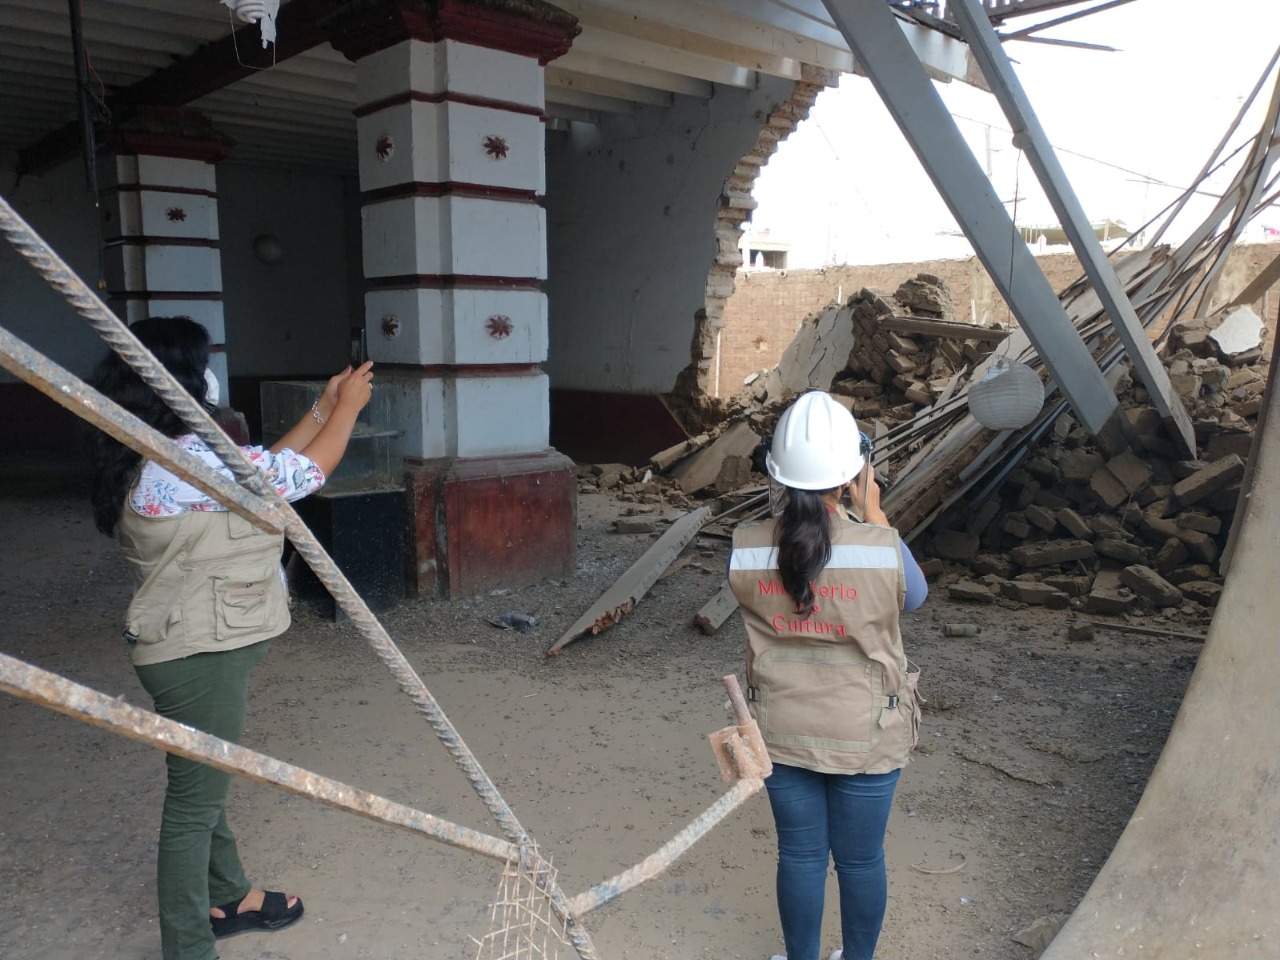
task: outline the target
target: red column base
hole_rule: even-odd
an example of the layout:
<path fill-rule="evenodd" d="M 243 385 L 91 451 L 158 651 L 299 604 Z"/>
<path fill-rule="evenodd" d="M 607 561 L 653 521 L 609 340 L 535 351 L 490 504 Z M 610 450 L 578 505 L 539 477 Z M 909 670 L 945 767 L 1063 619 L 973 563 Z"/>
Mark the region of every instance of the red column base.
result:
<path fill-rule="evenodd" d="M 544 453 L 505 457 L 407 461 L 406 480 L 409 514 L 409 596 L 455 598 L 475 595 L 503 587 L 514 588 L 573 573 L 576 556 L 576 476 L 573 462 L 552 449 Z"/>

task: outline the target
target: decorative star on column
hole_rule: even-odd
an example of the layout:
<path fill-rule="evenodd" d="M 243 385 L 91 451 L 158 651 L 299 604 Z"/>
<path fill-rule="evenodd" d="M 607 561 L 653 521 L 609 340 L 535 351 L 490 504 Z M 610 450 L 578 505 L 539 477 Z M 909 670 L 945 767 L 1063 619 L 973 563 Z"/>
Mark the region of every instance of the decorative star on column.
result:
<path fill-rule="evenodd" d="M 510 317 L 502 315 L 493 315 L 488 318 L 486 322 L 486 329 L 489 336 L 495 339 L 504 339 L 512 334 L 514 325 Z"/>
<path fill-rule="evenodd" d="M 483 147 L 486 154 L 491 158 L 495 160 L 503 160 L 508 156 L 509 150 L 509 145 L 506 139 L 495 135 L 485 136 L 483 143 Z"/>
<path fill-rule="evenodd" d="M 187 213 L 182 207 L 171 207 L 166 212 L 167 219 L 172 222 L 184 222 L 187 218 Z"/>
<path fill-rule="evenodd" d="M 380 160 L 385 161 L 389 159 L 395 150 L 393 139 L 387 134 L 383 134 L 375 141 L 375 152 Z"/>

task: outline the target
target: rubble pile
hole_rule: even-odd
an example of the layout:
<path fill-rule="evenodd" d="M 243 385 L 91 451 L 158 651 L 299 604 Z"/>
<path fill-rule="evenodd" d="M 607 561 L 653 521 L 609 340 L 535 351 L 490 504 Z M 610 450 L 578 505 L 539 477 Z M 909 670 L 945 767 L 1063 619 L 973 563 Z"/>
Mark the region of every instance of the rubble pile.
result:
<path fill-rule="evenodd" d="M 944 279 L 924 272 L 903 282 L 891 296 L 872 288 L 863 288 L 842 305 L 832 305 L 805 321 L 775 368 L 749 376 L 742 394 L 730 402 L 730 415 L 764 414 L 762 421 L 808 389 L 822 389 L 844 398 L 858 419 L 878 419 L 888 424 L 906 421 L 954 388 L 956 380 L 988 355 L 1009 332 L 998 326 L 984 327 L 955 321 L 951 293 Z"/>
<path fill-rule="evenodd" d="M 1141 387 L 1129 385 L 1120 395 L 1136 439 L 1133 449 L 1104 457 L 1088 433 L 1065 414 L 985 503 L 952 510 L 934 522 L 924 552 L 968 569 L 947 587 L 952 598 L 980 602 L 1010 602 L 1114 615 L 1158 610 L 1192 615 L 1216 605 L 1223 583 L 1217 565 L 1231 528 L 1266 382 L 1260 327 L 1246 338 L 1213 335 L 1231 319 L 1229 315 L 1179 323 L 1170 330 L 1166 360 L 1172 383 L 1192 415 L 1200 457 L 1195 460 L 1180 459 L 1160 416 Z"/>
<path fill-rule="evenodd" d="M 1006 333 L 1001 326 L 982 328 L 955 322 L 951 296 L 945 281 L 933 275 L 920 274 L 902 284 L 891 298 L 867 287 L 850 299 L 855 345 L 842 378 L 831 386 L 832 392 L 852 398 L 852 410 L 859 419 L 877 418 L 893 422 L 907 420 L 955 387 L 955 377 L 983 360 Z"/>

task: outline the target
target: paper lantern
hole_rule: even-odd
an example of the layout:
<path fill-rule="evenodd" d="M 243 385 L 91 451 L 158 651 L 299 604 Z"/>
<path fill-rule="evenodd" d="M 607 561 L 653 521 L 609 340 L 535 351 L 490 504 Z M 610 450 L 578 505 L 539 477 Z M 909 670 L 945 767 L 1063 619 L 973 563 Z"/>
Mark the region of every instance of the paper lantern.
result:
<path fill-rule="evenodd" d="M 1044 402 L 1044 387 L 1037 373 L 1026 365 L 1001 358 L 995 361 L 979 381 L 971 385 L 968 392 L 968 403 L 970 411 L 983 426 L 995 430 L 1017 429 L 1026 426 L 1039 414 Z"/>

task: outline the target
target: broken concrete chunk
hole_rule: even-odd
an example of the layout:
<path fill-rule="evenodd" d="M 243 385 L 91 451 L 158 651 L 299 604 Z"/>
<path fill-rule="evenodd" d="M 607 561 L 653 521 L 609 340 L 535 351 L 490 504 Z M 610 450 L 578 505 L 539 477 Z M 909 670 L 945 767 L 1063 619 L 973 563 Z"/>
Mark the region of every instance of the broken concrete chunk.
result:
<path fill-rule="evenodd" d="M 1007 578 L 1011 576 L 1014 568 L 1012 563 L 1007 557 L 997 554 L 977 554 L 971 561 L 970 566 L 974 573 L 980 576 L 992 574 L 1002 578 Z"/>
<path fill-rule="evenodd" d="M 1071 597 L 1086 595 L 1092 588 L 1094 577 L 1090 575 L 1056 575 L 1045 578 L 1044 583 Z"/>
<path fill-rule="evenodd" d="M 1212 567 L 1207 564 L 1194 564 L 1175 570 L 1167 576 L 1168 580 L 1176 585 L 1181 586 L 1188 582 L 1213 579 L 1214 573 Z"/>
<path fill-rule="evenodd" d="M 1095 555 L 1092 543 L 1081 540 L 1054 540 L 1041 543 L 1027 544 L 1014 548 L 1010 553 L 1010 558 L 1017 564 L 1023 567 L 1035 567 L 1053 565 L 1091 558 Z"/>
<path fill-rule="evenodd" d="M 1057 516 L 1051 511 L 1038 505 L 1032 504 L 1026 507 L 1023 512 L 1028 522 L 1047 533 L 1052 532 L 1057 526 Z"/>
<path fill-rule="evenodd" d="M 1189 506 L 1209 496 L 1213 493 L 1239 480 L 1243 476 L 1245 463 L 1238 455 L 1228 455 L 1175 484 L 1173 494 L 1180 505 Z"/>
<path fill-rule="evenodd" d="M 620 534 L 647 534 L 656 531 L 656 525 L 653 519 L 631 518 L 620 518 L 615 521 L 615 531 Z"/>
<path fill-rule="evenodd" d="M 1224 359 L 1233 359 L 1255 350 L 1260 350 L 1265 332 L 1265 324 L 1249 306 L 1238 306 L 1223 312 L 1221 320 L 1208 336 Z"/>
<path fill-rule="evenodd" d="M 1002 526 L 1002 531 L 1023 540 L 1031 534 L 1031 527 L 1022 513 L 1010 513 L 1006 517 Z"/>
<path fill-rule="evenodd" d="M 1170 538 L 1156 552 L 1152 560 L 1155 569 L 1162 575 L 1166 575 L 1175 569 L 1185 564 L 1189 556 L 1187 545 L 1181 540 L 1177 538 Z"/>
<path fill-rule="evenodd" d="M 1181 513 L 1176 518 L 1177 525 L 1186 529 L 1197 530 L 1212 536 L 1216 536 L 1221 532 L 1222 522 L 1220 518 L 1198 513 Z"/>
<path fill-rule="evenodd" d="M 1129 589 L 1121 585 L 1115 571 L 1104 570 L 1099 572 L 1086 603 L 1086 609 L 1092 613 L 1107 615 L 1118 615 L 1131 611 L 1136 605 L 1139 599 Z"/>
<path fill-rule="evenodd" d="M 1120 582 L 1131 589 L 1134 593 L 1149 600 L 1158 607 L 1178 606 L 1183 602 L 1183 595 L 1181 590 L 1166 580 L 1155 570 L 1143 565 L 1133 565 L 1123 569 L 1120 573 Z"/>
<path fill-rule="evenodd" d="M 1218 549 L 1216 541 L 1206 533 L 1197 530 L 1179 527 L 1175 535 L 1186 547 L 1191 558 L 1211 565 L 1217 559 Z"/>

